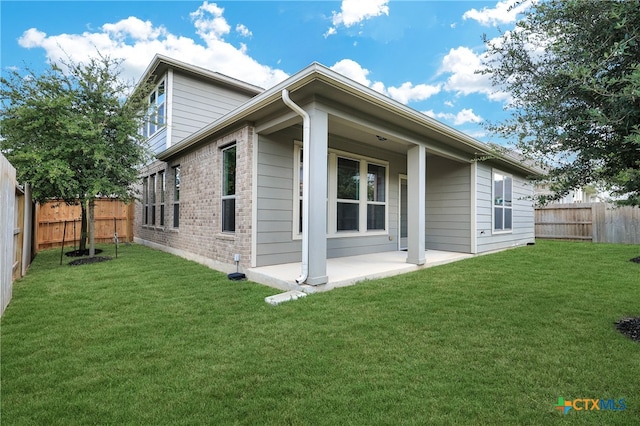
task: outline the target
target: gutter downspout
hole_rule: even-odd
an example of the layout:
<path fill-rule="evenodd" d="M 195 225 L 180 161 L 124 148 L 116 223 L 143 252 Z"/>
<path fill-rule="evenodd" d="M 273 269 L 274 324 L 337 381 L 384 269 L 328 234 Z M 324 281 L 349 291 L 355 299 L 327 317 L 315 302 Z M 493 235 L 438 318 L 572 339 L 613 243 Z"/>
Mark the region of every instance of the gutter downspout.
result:
<path fill-rule="evenodd" d="M 299 284 L 304 283 L 308 277 L 309 255 L 309 190 L 309 178 L 310 174 L 309 169 L 309 151 L 308 147 L 310 136 L 310 118 L 308 113 L 290 99 L 288 89 L 282 89 L 282 100 L 286 105 L 303 118 L 303 192 L 302 225 L 302 264 L 301 275 L 295 280 Z"/>

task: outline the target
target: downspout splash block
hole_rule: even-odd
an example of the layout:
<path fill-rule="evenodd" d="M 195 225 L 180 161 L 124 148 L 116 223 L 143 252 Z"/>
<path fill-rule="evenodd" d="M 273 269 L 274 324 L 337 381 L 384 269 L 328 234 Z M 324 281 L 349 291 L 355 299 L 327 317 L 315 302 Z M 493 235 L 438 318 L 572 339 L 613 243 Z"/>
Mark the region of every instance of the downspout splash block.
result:
<path fill-rule="evenodd" d="M 291 290 L 286 292 L 266 297 L 265 302 L 274 306 L 278 305 L 285 302 L 296 300 L 303 297 L 307 297 L 307 294 L 303 292 L 295 290 Z"/>

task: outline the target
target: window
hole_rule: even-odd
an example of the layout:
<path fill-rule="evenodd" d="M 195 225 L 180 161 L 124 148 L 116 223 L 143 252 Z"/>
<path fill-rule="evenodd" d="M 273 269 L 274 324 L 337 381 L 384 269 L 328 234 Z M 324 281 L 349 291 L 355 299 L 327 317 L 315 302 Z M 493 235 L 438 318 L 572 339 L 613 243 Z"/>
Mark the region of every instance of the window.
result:
<path fill-rule="evenodd" d="M 511 231 L 512 229 L 512 184 L 513 180 L 511 176 L 498 172 L 494 171 L 493 176 L 493 201 L 494 231 L 498 232 Z"/>
<path fill-rule="evenodd" d="M 180 166 L 173 167 L 174 183 L 173 210 L 173 227 L 178 229 L 179 225 L 180 189 L 181 175 Z"/>
<path fill-rule="evenodd" d="M 144 137 L 151 137 L 159 130 L 163 128 L 166 123 L 166 98 L 165 81 L 163 80 L 149 96 L 149 106 L 146 120 L 143 126 L 142 132 Z"/>
<path fill-rule="evenodd" d="M 223 160 L 222 175 L 222 215 L 222 232 L 235 232 L 235 228 L 236 174 L 236 146 L 235 145 L 222 149 Z"/>
<path fill-rule="evenodd" d="M 386 222 L 386 173 L 386 167 L 374 164 L 368 164 L 367 185 L 367 230 L 384 230 Z"/>
<path fill-rule="evenodd" d="M 156 176 L 151 174 L 150 179 L 150 185 L 149 189 L 150 197 L 150 206 L 151 218 L 150 223 L 155 226 L 156 222 Z"/>
<path fill-rule="evenodd" d="M 166 188 L 165 175 L 164 171 L 158 172 L 159 195 L 159 204 L 160 210 L 159 225 L 164 227 L 165 207 L 165 194 Z"/>
<path fill-rule="evenodd" d="M 388 166 L 386 162 L 346 153 L 329 150 L 329 176 L 328 231 L 329 235 L 376 232 L 383 232 L 387 231 Z M 303 178 L 303 153 L 302 146 L 297 143 L 294 147 L 294 190 L 293 199 L 294 221 L 294 238 L 298 238 L 302 230 L 302 206 Z"/>
<path fill-rule="evenodd" d="M 329 174 L 330 184 L 336 189 L 330 188 L 329 211 L 330 209 L 329 229 L 339 233 L 356 233 L 383 232 L 387 230 L 387 189 L 388 185 L 387 166 L 385 162 L 351 154 L 330 152 L 330 165 Z"/>
<path fill-rule="evenodd" d="M 337 190 L 336 194 L 337 224 L 337 231 L 359 231 L 360 190 L 360 161 L 339 157 L 337 160 Z"/>
<path fill-rule="evenodd" d="M 294 203 L 293 207 L 294 215 L 294 220 L 297 218 L 297 226 L 294 222 L 294 237 L 299 237 L 302 232 L 303 204 L 303 185 L 304 181 L 303 164 L 303 151 L 302 147 L 298 142 L 294 146 L 294 198 L 293 196 Z"/>
<path fill-rule="evenodd" d="M 142 199 L 143 197 L 143 224 L 146 225 L 149 223 L 149 204 L 148 181 L 148 177 L 144 177 L 142 186 L 143 194 Z"/>

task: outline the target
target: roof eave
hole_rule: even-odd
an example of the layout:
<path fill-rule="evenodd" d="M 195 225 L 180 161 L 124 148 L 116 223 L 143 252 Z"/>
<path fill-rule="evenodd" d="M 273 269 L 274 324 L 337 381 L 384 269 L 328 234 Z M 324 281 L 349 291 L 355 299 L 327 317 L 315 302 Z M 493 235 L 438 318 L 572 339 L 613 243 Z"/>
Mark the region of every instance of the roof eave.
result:
<path fill-rule="evenodd" d="M 298 73 L 249 100 L 237 108 L 224 115 L 217 120 L 184 139 L 177 144 L 168 148 L 160 153 L 156 157 L 160 160 L 167 160 L 184 150 L 188 149 L 210 136 L 239 121 L 241 121 L 253 113 L 268 105 L 281 99 L 281 93 L 284 88 L 292 91 L 303 85 L 309 80 L 313 80 L 314 66 L 318 64 L 313 64 Z"/>
<path fill-rule="evenodd" d="M 281 99 L 281 90 L 286 89 L 292 92 L 314 80 L 321 80 L 352 95 L 378 106 L 422 126 L 428 127 L 444 136 L 458 141 L 471 148 L 480 155 L 491 155 L 504 162 L 533 176 L 541 176 L 541 171 L 508 156 L 497 154 L 485 144 L 465 134 L 382 94 L 368 87 L 361 85 L 346 77 L 320 64 L 314 62 L 304 69 L 280 83 L 254 97 L 238 108 L 219 118 L 219 119 L 157 155 L 157 158 L 164 161 L 193 146 L 208 137 L 236 122 L 243 120 L 251 114 L 268 105 Z"/>
<path fill-rule="evenodd" d="M 208 69 L 192 65 L 167 56 L 160 54 L 156 54 L 148 66 L 143 73 L 137 85 L 138 86 L 149 79 L 157 70 L 162 64 L 166 64 L 169 68 L 182 70 L 192 74 L 201 76 L 228 85 L 238 88 L 253 94 L 259 94 L 265 90 L 260 87 L 234 78 Z"/>

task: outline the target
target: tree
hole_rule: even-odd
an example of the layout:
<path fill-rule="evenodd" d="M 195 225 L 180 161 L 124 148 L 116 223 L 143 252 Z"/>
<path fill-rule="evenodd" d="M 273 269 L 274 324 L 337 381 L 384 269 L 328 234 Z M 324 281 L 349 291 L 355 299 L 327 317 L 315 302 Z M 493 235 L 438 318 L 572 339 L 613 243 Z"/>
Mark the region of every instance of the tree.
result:
<path fill-rule="evenodd" d="M 0 149 L 16 168 L 18 181 L 30 183 L 34 200 L 40 202 L 53 198 L 61 199 L 70 204 L 80 204 L 82 209 L 81 251 L 86 249 L 86 226 L 89 226 L 90 256 L 94 256 L 93 219 L 94 200 L 99 196 L 111 196 L 127 202 L 136 196 L 131 185 L 137 178 L 139 167 L 146 162 L 148 151 L 139 130 L 148 108 L 145 83 L 130 95 L 132 86 L 120 80 L 122 61 L 100 55 L 83 63 L 62 62 L 58 65 L 53 63 L 40 75 L 28 68 L 24 75 L 12 70 L 6 78 L 0 77 Z"/>
<path fill-rule="evenodd" d="M 516 148 L 526 156 L 542 162 L 549 172 L 545 179 L 555 195 L 550 198 L 560 198 L 572 189 L 594 184 L 606 187 L 615 195 L 626 197 L 626 204 L 640 205 L 640 5 L 638 1 L 550 0 L 533 4 L 513 31 L 502 33 L 498 39 L 484 39 L 487 49 L 486 67 L 479 72 L 489 75 L 495 86 L 510 93 L 513 97 L 505 109 L 511 113 L 507 120 L 487 126 L 497 134 L 514 141 Z"/>

